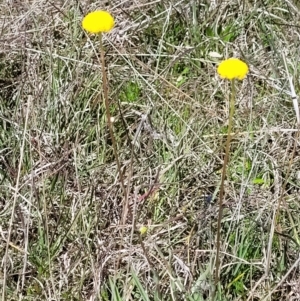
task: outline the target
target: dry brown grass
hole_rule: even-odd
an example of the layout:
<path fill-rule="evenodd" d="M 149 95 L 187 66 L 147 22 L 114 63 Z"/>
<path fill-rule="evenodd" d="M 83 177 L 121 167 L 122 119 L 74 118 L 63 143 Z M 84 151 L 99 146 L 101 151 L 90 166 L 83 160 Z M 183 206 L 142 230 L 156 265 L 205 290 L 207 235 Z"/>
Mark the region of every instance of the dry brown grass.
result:
<path fill-rule="evenodd" d="M 213 283 L 216 229 L 218 208 L 214 198 L 218 195 L 228 112 L 229 85 L 218 78 L 215 69 L 220 59 L 213 56 L 214 51 L 225 57 L 238 56 L 249 64 L 251 72 L 243 83 L 239 83 L 235 118 L 222 227 L 222 259 L 221 280 L 218 290 L 218 300 L 299 300 L 299 155 L 297 146 L 290 175 L 287 170 L 297 130 L 283 55 L 298 94 L 300 9 L 297 1 L 223 1 L 218 5 L 211 1 L 114 1 L 104 5 L 98 1 L 41 1 L 6 1 L 0 4 L 1 51 L 0 56 L 0 244 L 2 300 L 210 300 Z M 102 94 L 97 40 L 81 31 L 80 23 L 84 13 L 98 8 L 109 9 L 116 18 L 116 28 L 104 38 L 115 129 L 125 183 L 129 190 L 131 209 L 125 224 L 121 224 L 123 196 L 104 115 L 104 106 L 96 104 Z M 283 201 L 275 224 L 273 217 L 282 193 Z M 142 225 L 148 225 L 148 233 L 141 238 L 137 229 Z M 272 248 L 268 258 L 268 245 L 271 241 Z M 287 185 L 282 192 L 283 183 L 287 179 Z M 274 235 L 269 236 L 274 225 Z"/>

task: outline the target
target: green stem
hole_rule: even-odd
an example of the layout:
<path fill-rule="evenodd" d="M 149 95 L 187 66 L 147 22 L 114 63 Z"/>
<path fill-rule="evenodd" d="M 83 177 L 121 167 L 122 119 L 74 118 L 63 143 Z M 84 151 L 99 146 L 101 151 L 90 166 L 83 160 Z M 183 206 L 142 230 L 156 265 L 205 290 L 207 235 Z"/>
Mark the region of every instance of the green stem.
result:
<path fill-rule="evenodd" d="M 220 279 L 220 258 L 221 236 L 221 223 L 223 215 L 223 210 L 224 188 L 224 182 L 225 184 L 227 166 L 229 159 L 231 136 L 232 127 L 235 108 L 235 81 L 234 78 L 231 82 L 231 96 L 230 100 L 229 119 L 228 129 L 227 136 L 225 154 L 223 165 L 219 197 L 219 208 L 217 228 L 217 247 L 216 258 L 215 281 L 215 286 L 214 290 L 216 290 Z"/>
<path fill-rule="evenodd" d="M 119 177 L 121 185 L 125 199 L 125 203 L 124 201 L 123 206 L 122 223 L 124 224 L 126 219 L 128 207 L 126 188 L 125 187 L 123 175 L 121 170 L 121 166 L 119 158 L 116 140 L 114 134 L 112 121 L 110 112 L 110 108 L 108 94 L 108 84 L 106 72 L 105 60 L 104 55 L 104 51 L 102 39 L 102 35 L 100 32 L 100 51 L 101 61 L 102 73 L 103 89 L 105 106 L 106 112 L 107 122 L 111 139 L 115 158 L 119 175 Z"/>

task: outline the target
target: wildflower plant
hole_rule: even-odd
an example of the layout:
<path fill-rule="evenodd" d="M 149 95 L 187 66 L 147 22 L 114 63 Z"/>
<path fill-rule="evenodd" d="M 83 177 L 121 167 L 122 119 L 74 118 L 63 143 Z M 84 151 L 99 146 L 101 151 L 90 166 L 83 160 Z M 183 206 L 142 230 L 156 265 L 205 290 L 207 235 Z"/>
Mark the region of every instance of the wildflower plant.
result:
<path fill-rule="evenodd" d="M 249 70 L 247 64 L 240 60 L 236 58 L 231 58 L 221 62 L 217 68 L 217 72 L 221 78 L 231 80 L 231 92 L 229 110 L 229 119 L 225 151 L 225 155 L 223 164 L 221 181 L 219 197 L 219 210 L 217 228 L 217 245 L 215 277 L 215 290 L 219 282 L 220 276 L 220 256 L 221 234 L 221 225 L 223 210 L 222 210 L 224 195 L 224 181 L 225 183 L 227 165 L 229 160 L 229 156 L 231 137 L 231 133 L 233 121 L 234 112 L 235 108 L 235 98 L 236 94 L 235 87 L 235 79 L 242 80 L 246 77 Z"/>
<path fill-rule="evenodd" d="M 112 117 L 110 111 L 109 99 L 108 94 L 108 83 L 106 71 L 106 67 L 104 55 L 104 51 L 102 39 L 102 33 L 107 33 L 113 29 L 115 22 L 113 16 L 109 12 L 101 10 L 97 10 L 89 13 L 84 17 L 82 21 L 82 25 L 83 29 L 92 34 L 98 34 L 100 43 L 100 53 L 102 74 L 104 102 L 105 104 L 106 114 L 109 131 L 112 142 L 113 150 L 117 166 L 120 181 L 124 195 L 125 199 L 124 203 L 126 207 L 127 201 L 127 193 L 125 187 L 123 176 L 121 170 L 121 166 L 118 154 L 118 150 L 116 140 L 114 135 Z M 123 209 L 123 222 L 127 214 L 124 214 L 124 207 Z"/>

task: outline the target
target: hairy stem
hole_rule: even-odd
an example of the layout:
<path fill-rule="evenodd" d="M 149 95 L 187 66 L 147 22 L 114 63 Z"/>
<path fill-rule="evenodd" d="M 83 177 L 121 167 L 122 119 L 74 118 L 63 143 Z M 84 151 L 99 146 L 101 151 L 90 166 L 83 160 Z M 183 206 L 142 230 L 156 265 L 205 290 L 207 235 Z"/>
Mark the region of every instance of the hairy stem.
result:
<path fill-rule="evenodd" d="M 121 168 L 118 152 L 116 140 L 114 134 L 112 121 L 110 111 L 109 101 L 108 94 L 108 84 L 106 70 L 105 62 L 103 45 L 102 40 L 102 35 L 100 32 L 100 51 L 101 61 L 102 73 L 103 89 L 105 106 L 106 112 L 107 122 L 111 139 L 115 158 L 119 175 L 119 177 L 124 196 L 123 210 L 122 219 L 122 224 L 124 224 L 126 219 L 128 207 L 126 188 L 124 183 L 124 179 Z"/>
<path fill-rule="evenodd" d="M 230 146 L 231 138 L 231 133 L 233 121 L 233 117 L 235 108 L 235 85 L 234 78 L 231 82 L 231 89 L 232 87 L 231 94 L 230 103 L 229 116 L 229 120 L 227 136 L 225 154 L 223 165 L 219 197 L 219 208 L 217 228 L 217 244 L 215 272 L 215 289 L 216 291 L 220 278 L 220 258 L 221 236 L 221 224 L 223 213 L 224 186 L 226 175 L 227 166 L 229 159 Z"/>

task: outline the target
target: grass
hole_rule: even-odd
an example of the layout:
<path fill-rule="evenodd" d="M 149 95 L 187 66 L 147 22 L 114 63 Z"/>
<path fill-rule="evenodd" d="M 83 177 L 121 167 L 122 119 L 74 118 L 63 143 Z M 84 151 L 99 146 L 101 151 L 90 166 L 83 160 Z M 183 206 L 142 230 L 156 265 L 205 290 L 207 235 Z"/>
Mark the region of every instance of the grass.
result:
<path fill-rule="evenodd" d="M 104 103 L 99 106 L 97 102 L 102 95 L 102 81 L 99 71 L 99 43 L 96 37 L 86 35 L 79 25 L 84 14 L 100 7 L 99 3 L 68 1 L 64 5 L 41 0 L 24 5 L 20 3 L 1 4 L 0 99 L 0 251 L 1 264 L 0 277 L 2 300 L 185 300 L 194 301 L 211 300 L 212 292 L 216 289 L 216 300 L 296 300 L 300 298 L 299 284 L 299 155 L 297 147 L 293 155 L 298 131 L 288 75 L 292 76 L 296 94 L 299 95 L 299 38 L 297 34 L 300 8 L 296 1 L 270 0 L 252 3 L 237 1 L 215 5 L 211 2 L 186 1 L 134 2 L 112 2 L 106 7 L 116 18 L 116 28 L 104 40 L 113 123 L 125 185 L 129 188 L 130 209 L 126 222 L 122 224 L 123 195 L 106 120 Z M 233 132 L 227 176 L 221 234 L 221 276 L 219 285 L 214 287 L 218 198 L 226 140 L 230 85 L 217 76 L 216 68 L 222 58 L 237 56 L 249 64 L 251 72 L 245 81 L 238 82 Z M 142 224 L 148 227 L 147 234 L 141 237 L 138 230 Z"/>

